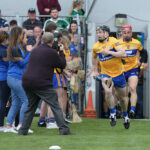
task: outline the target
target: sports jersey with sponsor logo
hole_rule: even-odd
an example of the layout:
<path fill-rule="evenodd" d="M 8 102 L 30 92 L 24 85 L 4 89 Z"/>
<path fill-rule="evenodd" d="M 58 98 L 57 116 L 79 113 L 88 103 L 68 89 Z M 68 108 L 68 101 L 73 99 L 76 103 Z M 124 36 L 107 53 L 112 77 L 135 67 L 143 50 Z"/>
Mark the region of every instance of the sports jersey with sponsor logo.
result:
<path fill-rule="evenodd" d="M 69 27 L 69 23 L 64 19 L 58 18 L 55 22 L 52 18 L 47 20 L 46 20 L 44 24 L 43 30 L 45 30 L 45 28 L 47 24 L 52 22 L 56 23 L 58 30 L 68 29 Z"/>
<path fill-rule="evenodd" d="M 65 57 L 66 58 L 68 58 L 70 55 L 70 49 L 66 50 L 63 50 Z M 57 68 L 57 72 L 56 69 L 54 69 L 54 73 L 56 73 L 60 72 L 61 74 L 61 69 Z"/>
<path fill-rule="evenodd" d="M 118 40 L 118 44 L 117 47 L 121 47 L 120 46 L 124 48 L 126 52 L 126 55 L 128 55 L 124 58 L 123 58 L 125 61 L 124 68 L 125 72 L 138 67 L 138 62 L 137 51 L 141 51 L 143 48 L 140 42 L 137 40 L 133 38 L 132 39 L 130 42 L 123 41 L 123 39 Z"/>
<path fill-rule="evenodd" d="M 123 73 L 123 65 L 121 59 L 122 58 L 118 58 L 111 55 L 108 55 L 102 54 L 103 49 L 105 49 L 109 51 L 114 51 L 115 53 L 116 49 L 117 41 L 115 38 L 111 37 L 109 37 L 108 41 L 104 43 L 101 43 L 98 41 L 94 44 L 93 49 L 93 56 L 98 56 L 99 62 L 100 60 L 101 74 L 105 74 L 111 77 L 115 77 L 118 76 Z"/>

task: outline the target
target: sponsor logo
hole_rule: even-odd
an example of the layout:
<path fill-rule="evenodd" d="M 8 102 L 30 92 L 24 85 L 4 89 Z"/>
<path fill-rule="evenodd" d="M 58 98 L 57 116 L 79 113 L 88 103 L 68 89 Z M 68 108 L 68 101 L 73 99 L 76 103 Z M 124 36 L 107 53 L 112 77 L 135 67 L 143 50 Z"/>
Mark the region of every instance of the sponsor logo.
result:
<path fill-rule="evenodd" d="M 118 42 L 114 44 L 117 46 L 121 44 Z"/>

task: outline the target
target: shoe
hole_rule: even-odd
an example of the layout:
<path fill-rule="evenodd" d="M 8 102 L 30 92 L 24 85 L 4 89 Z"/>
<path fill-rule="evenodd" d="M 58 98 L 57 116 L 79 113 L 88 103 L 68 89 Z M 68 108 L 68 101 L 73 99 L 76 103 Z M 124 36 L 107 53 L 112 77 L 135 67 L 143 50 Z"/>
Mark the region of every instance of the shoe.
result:
<path fill-rule="evenodd" d="M 58 127 L 56 123 L 49 122 L 49 124 L 48 122 L 46 128 L 49 129 L 57 129 Z"/>
<path fill-rule="evenodd" d="M 20 131 L 19 129 L 18 134 L 21 135 L 25 135 L 23 136 L 28 135 L 28 132 L 23 132 L 25 133 L 21 132 Z"/>
<path fill-rule="evenodd" d="M 4 127 L 0 127 L 0 132 L 5 132 L 3 131 L 7 128 Z"/>
<path fill-rule="evenodd" d="M 17 133 L 15 134 L 19 133 L 13 128 L 7 128 L 3 131 L 6 133 L 10 133 L 8 132 L 13 133 Z"/>
<path fill-rule="evenodd" d="M 63 131 L 65 132 L 60 132 L 60 135 L 74 135 L 76 134 L 69 131 Z"/>
<path fill-rule="evenodd" d="M 34 133 L 34 131 L 30 129 L 29 128 L 28 133 L 32 133 L 30 134 Z"/>
<path fill-rule="evenodd" d="M 125 129 L 128 129 L 130 126 L 130 119 L 127 117 L 124 118 L 124 124 L 123 122 Z"/>
<path fill-rule="evenodd" d="M 110 124 L 112 127 L 116 125 L 116 115 L 115 114 L 111 114 L 110 117 Z"/>
<path fill-rule="evenodd" d="M 65 118 L 65 122 L 68 124 L 72 124 L 72 121 L 68 120 L 70 119 Z"/>
<path fill-rule="evenodd" d="M 135 112 L 130 110 L 129 115 L 130 118 L 133 119 L 135 118 Z"/>
<path fill-rule="evenodd" d="M 39 127 L 46 127 L 46 122 L 44 121 L 41 122 L 39 119 L 38 126 Z"/>
<path fill-rule="evenodd" d="M 21 127 L 21 125 L 18 125 L 16 129 L 18 131 Z M 33 133 L 34 131 L 30 129 L 29 128 L 28 133 Z"/>
<path fill-rule="evenodd" d="M 41 109 L 37 108 L 35 114 L 36 115 L 40 115 L 40 110 Z"/>
<path fill-rule="evenodd" d="M 17 131 L 20 129 L 21 125 L 18 125 L 16 128 Z"/>

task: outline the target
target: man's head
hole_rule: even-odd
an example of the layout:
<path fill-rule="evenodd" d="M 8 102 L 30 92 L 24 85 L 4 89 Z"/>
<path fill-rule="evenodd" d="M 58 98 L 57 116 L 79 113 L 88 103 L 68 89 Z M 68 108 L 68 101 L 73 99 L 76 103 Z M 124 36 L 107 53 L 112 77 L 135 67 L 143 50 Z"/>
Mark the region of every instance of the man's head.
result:
<path fill-rule="evenodd" d="M 52 33 L 48 32 L 44 32 L 44 33 L 42 37 L 42 43 L 44 44 L 51 45 L 52 47 L 54 40 L 54 35 Z"/>
<path fill-rule="evenodd" d="M 50 14 L 53 19 L 57 19 L 58 18 L 59 12 L 57 8 L 58 7 L 54 7 L 52 8 L 51 9 Z"/>
<path fill-rule="evenodd" d="M 124 25 L 122 28 L 122 32 L 123 40 L 127 42 L 131 41 L 132 37 L 132 26 L 130 25 Z"/>
<path fill-rule="evenodd" d="M 57 27 L 56 23 L 52 22 L 51 22 L 47 24 L 45 28 L 45 32 L 49 32 L 54 33 L 54 32 L 57 28 Z"/>
<path fill-rule="evenodd" d="M 36 19 L 36 12 L 34 8 L 30 8 L 28 11 L 28 15 L 30 20 L 33 21 Z"/>
<path fill-rule="evenodd" d="M 42 33 L 42 29 L 38 26 L 35 26 L 33 30 L 33 35 L 36 39 L 36 37 L 40 37 Z"/>
<path fill-rule="evenodd" d="M 104 26 L 98 26 L 96 29 L 96 31 L 98 39 L 99 42 L 103 42 L 109 37 L 110 29 L 108 26 L 102 25 Z"/>

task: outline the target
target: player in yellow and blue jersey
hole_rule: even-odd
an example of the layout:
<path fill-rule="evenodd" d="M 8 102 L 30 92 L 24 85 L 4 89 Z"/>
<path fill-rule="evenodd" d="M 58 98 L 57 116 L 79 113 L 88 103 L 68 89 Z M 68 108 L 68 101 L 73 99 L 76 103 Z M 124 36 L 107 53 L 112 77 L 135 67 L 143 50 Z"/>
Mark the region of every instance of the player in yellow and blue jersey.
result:
<path fill-rule="evenodd" d="M 118 43 L 116 39 L 112 37 L 109 37 L 109 33 L 110 31 L 109 27 L 105 26 L 99 26 L 96 31 L 98 39 L 98 41 L 94 44 L 93 49 L 93 55 L 92 59 L 95 75 L 98 75 L 97 68 L 98 68 L 97 63 L 98 65 L 97 60 L 101 61 L 100 62 L 101 71 L 102 83 L 105 93 L 106 100 L 109 108 L 110 110 L 110 122 L 111 126 L 115 126 L 116 124 L 116 110 L 115 101 L 112 92 L 112 88 L 115 87 L 117 95 L 120 101 L 123 112 L 124 122 L 124 126 L 127 130 L 128 129 L 130 125 L 130 121 L 128 117 L 127 111 L 128 101 L 126 94 L 126 82 L 125 78 L 123 74 L 123 65 L 120 57 L 124 56 L 125 55 L 125 51 L 122 50 L 122 48 L 117 48 Z M 111 78 L 113 82 L 111 84 L 108 88 L 105 81 L 109 82 L 110 80 Z"/>
<path fill-rule="evenodd" d="M 132 27 L 130 25 L 126 25 L 122 27 L 122 37 L 119 41 L 118 43 L 118 47 L 122 47 L 124 48 L 126 53 L 126 57 L 124 58 L 125 62 L 124 67 L 125 73 L 124 73 L 126 80 L 128 83 L 129 88 L 131 95 L 130 101 L 131 105 L 131 110 L 130 108 L 129 116 L 132 118 L 134 118 L 135 114 L 135 110 L 137 101 L 137 96 L 136 89 L 138 82 L 138 78 L 139 70 L 138 68 L 140 64 L 139 56 L 140 58 L 140 52 L 143 48 L 140 42 L 132 37 Z"/>

